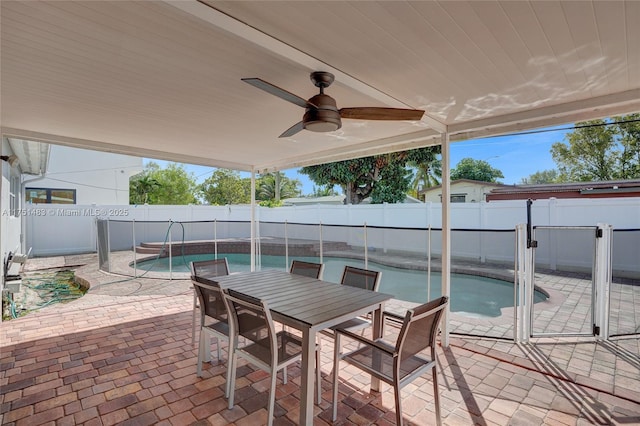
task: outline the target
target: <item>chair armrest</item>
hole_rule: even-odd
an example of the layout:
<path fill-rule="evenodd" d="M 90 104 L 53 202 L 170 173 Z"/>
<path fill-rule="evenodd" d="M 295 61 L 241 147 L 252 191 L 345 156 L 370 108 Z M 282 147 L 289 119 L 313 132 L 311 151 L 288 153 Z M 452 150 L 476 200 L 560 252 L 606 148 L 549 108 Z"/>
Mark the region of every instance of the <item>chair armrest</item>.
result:
<path fill-rule="evenodd" d="M 389 349 L 387 346 L 380 344 L 377 340 L 375 341 L 366 338 L 356 334 L 344 329 L 335 329 L 334 332 L 342 334 L 355 340 L 363 344 L 375 347 L 377 349 L 387 353 L 392 356 L 396 355 L 394 351 Z"/>

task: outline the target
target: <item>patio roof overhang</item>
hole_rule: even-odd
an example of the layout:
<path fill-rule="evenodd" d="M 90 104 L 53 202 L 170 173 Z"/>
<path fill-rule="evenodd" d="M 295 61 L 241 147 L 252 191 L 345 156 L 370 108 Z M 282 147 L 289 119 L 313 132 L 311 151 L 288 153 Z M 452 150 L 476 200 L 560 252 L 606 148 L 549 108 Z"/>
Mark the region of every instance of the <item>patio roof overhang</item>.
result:
<path fill-rule="evenodd" d="M 640 3 L 632 1 L 502 2 L 260 2 L 256 1 L 42 2 L 2 1 L 1 123 L 4 136 L 183 162 L 251 171 L 282 169 L 441 143 L 440 135 L 446 132 L 452 141 L 640 111 L 640 20 Z M 384 122 L 344 120 L 342 129 L 329 133 L 301 132 L 293 137 L 278 139 L 278 135 L 302 117 L 303 109 L 242 83 L 241 77 L 259 77 L 307 99 L 318 92 L 308 78 L 313 70 L 331 71 L 337 80 L 327 91 L 342 106 L 383 106 L 426 109 L 427 113 L 420 122 Z"/>

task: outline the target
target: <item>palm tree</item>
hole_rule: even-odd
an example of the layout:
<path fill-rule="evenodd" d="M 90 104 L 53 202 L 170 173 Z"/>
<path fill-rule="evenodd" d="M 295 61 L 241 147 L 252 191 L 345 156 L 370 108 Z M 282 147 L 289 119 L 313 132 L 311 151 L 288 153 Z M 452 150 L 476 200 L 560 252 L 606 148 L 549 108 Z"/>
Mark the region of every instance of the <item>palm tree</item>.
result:
<path fill-rule="evenodd" d="M 260 188 L 258 194 L 258 198 L 262 200 L 271 200 L 280 201 L 281 198 L 289 198 L 298 196 L 300 192 L 296 189 L 299 184 L 298 180 L 292 180 L 288 178 L 281 172 L 275 172 L 262 175 L 261 177 Z"/>
<path fill-rule="evenodd" d="M 441 161 L 434 158 L 432 161 L 412 164 L 410 165 L 416 169 L 416 173 L 411 185 L 416 194 L 421 190 L 425 188 L 429 188 L 440 184 L 442 173 Z"/>
<path fill-rule="evenodd" d="M 131 188 L 130 193 L 130 203 L 135 204 L 145 204 L 149 202 L 149 195 L 156 189 L 161 187 L 161 184 L 154 178 L 147 174 L 143 174 L 132 177 L 130 184 Z"/>

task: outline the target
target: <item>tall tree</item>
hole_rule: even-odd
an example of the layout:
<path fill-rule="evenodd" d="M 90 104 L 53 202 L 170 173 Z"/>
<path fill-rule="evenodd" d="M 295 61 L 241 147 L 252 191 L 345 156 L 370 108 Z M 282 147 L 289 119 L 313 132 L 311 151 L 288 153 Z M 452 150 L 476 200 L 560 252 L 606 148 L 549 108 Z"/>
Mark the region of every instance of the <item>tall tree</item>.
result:
<path fill-rule="evenodd" d="M 142 173 L 135 176 L 130 179 L 130 193 L 140 194 L 141 199 L 135 198 L 133 201 L 151 204 L 176 205 L 196 204 L 197 200 L 194 193 L 196 187 L 195 180 L 192 174 L 187 172 L 182 164 L 170 163 L 163 169 L 156 163 L 152 161 L 148 163 Z"/>
<path fill-rule="evenodd" d="M 240 177 L 240 174 L 236 171 L 221 168 L 216 170 L 198 186 L 198 192 L 206 203 L 213 205 L 242 204 L 246 204 L 251 202 L 251 186 L 250 179 Z"/>
<path fill-rule="evenodd" d="M 617 132 L 620 136 L 619 140 L 622 147 L 620 155 L 620 179 L 629 179 L 640 178 L 640 113 L 620 117 L 616 117 L 616 128 Z"/>
<path fill-rule="evenodd" d="M 623 179 L 635 179 L 640 178 L 640 113 L 625 115 L 606 120 L 595 120 L 576 123 L 577 129 L 565 135 L 566 142 L 558 142 L 553 144 L 551 150 L 552 157 L 558 166 L 561 181 L 601 181 Z"/>
<path fill-rule="evenodd" d="M 408 162 L 420 163 L 440 152 L 440 146 L 430 147 L 354 159 L 313 166 L 303 167 L 300 172 L 308 175 L 313 182 L 321 186 L 332 185 L 339 185 L 346 195 L 345 204 L 358 204 L 368 197 L 372 197 L 372 202 L 379 203 L 385 202 L 393 203 L 402 201 L 409 187 L 411 178 L 407 172 L 402 172 L 399 168 L 404 168 Z"/>
<path fill-rule="evenodd" d="M 417 194 L 419 190 L 432 187 L 440 184 L 442 173 L 441 161 L 434 154 L 432 158 L 419 163 L 413 162 L 409 163 L 410 166 L 415 169 L 415 174 L 411 186 L 415 194 Z"/>
<path fill-rule="evenodd" d="M 520 184 L 540 184 L 555 183 L 559 182 L 559 172 L 554 169 L 549 169 L 547 170 L 538 171 L 525 178 L 522 178 Z"/>
<path fill-rule="evenodd" d="M 400 202 L 404 200 L 411 183 L 412 175 L 412 171 L 405 168 L 399 161 L 395 161 L 384 167 L 380 172 L 380 178 L 374 187 L 371 193 L 371 204 L 380 204 L 386 202 Z"/>
<path fill-rule="evenodd" d="M 298 179 L 289 179 L 284 173 L 277 171 L 279 172 L 263 174 L 259 178 L 257 184 L 258 189 L 257 190 L 256 199 L 261 200 L 268 201 L 272 200 L 277 202 L 284 198 L 291 198 L 300 196 L 301 192 L 300 188 L 302 185 Z"/>
<path fill-rule="evenodd" d="M 499 183 L 498 178 L 504 178 L 503 174 L 499 169 L 493 168 L 486 160 L 478 160 L 466 157 L 460 160 L 451 172 L 450 180 L 467 179 L 479 181 Z"/>
<path fill-rule="evenodd" d="M 558 167 L 561 180 L 569 182 L 590 181 L 603 181 L 615 179 L 618 175 L 615 167 L 618 160 L 617 145 L 614 137 L 615 129 L 611 126 L 605 126 L 606 122 L 602 120 L 593 120 L 585 122 L 576 123 L 577 126 L 584 126 L 564 135 L 567 143 L 557 142 L 552 145 L 551 154 Z"/>
<path fill-rule="evenodd" d="M 130 204 L 147 204 L 151 195 L 156 189 L 160 188 L 160 183 L 148 174 L 142 172 L 130 177 L 130 181 L 129 200 Z"/>

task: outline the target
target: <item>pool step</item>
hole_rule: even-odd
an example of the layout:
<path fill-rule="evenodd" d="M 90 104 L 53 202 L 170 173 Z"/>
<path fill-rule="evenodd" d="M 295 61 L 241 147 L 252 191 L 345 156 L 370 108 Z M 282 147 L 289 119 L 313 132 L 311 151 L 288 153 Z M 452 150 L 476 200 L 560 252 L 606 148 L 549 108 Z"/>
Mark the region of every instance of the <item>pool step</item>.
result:
<path fill-rule="evenodd" d="M 216 244 L 212 241 L 190 241 L 183 243 L 175 242 L 171 244 L 173 254 L 197 254 L 214 253 Z M 289 239 L 288 244 L 289 255 L 315 257 L 319 256 L 320 250 L 320 244 L 317 242 L 312 242 L 308 240 L 301 240 Z M 250 243 L 250 239 L 229 239 L 225 240 L 218 240 L 217 245 L 217 251 L 220 253 L 249 253 Z M 286 250 L 284 240 L 278 239 L 263 239 L 261 246 L 261 252 L 265 255 L 284 255 Z M 164 244 L 160 242 L 145 242 L 137 246 L 135 250 L 137 254 L 160 254 Z M 323 248 L 324 252 L 349 250 L 350 246 L 343 242 L 323 242 Z M 165 245 L 165 251 L 168 251 L 168 245 Z"/>

